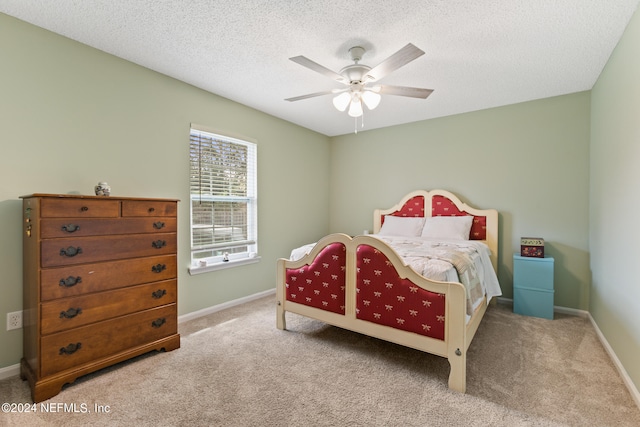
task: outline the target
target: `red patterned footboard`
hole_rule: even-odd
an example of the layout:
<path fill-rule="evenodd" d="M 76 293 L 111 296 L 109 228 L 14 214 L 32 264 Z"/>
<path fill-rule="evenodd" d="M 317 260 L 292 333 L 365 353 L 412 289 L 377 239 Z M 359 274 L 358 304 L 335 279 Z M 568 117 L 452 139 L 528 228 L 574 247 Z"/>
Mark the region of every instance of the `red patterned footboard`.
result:
<path fill-rule="evenodd" d="M 346 246 L 342 243 L 331 243 L 322 249 L 311 263 L 298 268 L 286 268 L 286 300 L 340 314 L 345 314 L 345 285 L 346 263 Z"/>
<path fill-rule="evenodd" d="M 359 245 L 356 250 L 356 318 L 438 339 L 444 341 L 445 331 L 445 294 L 431 292 L 420 287 L 408 279 L 400 277 L 390 260 L 380 250 L 368 245 Z"/>
<path fill-rule="evenodd" d="M 279 259 L 277 265 L 277 328 L 286 329 L 285 312 L 292 312 L 328 323 L 349 330 L 435 354 L 447 358 L 451 366 L 449 381 L 450 388 L 465 392 L 466 350 L 483 313 L 478 310 L 469 333 L 465 324 L 466 308 L 465 290 L 462 284 L 431 281 L 420 275 L 404 264 L 395 251 L 380 240 L 369 236 L 360 236 L 353 238 L 343 234 L 333 234 L 321 239 L 306 257 L 296 261 Z"/>

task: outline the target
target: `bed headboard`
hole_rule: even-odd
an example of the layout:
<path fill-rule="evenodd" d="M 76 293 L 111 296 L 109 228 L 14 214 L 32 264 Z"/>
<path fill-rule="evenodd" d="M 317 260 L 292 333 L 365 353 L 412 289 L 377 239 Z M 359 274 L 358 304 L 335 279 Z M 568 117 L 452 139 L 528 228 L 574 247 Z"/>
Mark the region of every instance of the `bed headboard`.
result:
<path fill-rule="evenodd" d="M 473 208 L 460 201 L 457 196 L 445 190 L 434 190 L 430 191 L 416 190 L 404 196 L 399 203 L 388 209 L 374 209 L 373 233 L 378 233 L 384 221 L 384 215 L 420 217 L 447 216 L 457 216 L 470 215 L 474 217 L 469 238 L 473 240 L 484 241 L 491 250 L 491 260 L 495 270 L 497 271 L 498 243 L 498 215 L 496 209 L 488 209 L 482 210 Z"/>

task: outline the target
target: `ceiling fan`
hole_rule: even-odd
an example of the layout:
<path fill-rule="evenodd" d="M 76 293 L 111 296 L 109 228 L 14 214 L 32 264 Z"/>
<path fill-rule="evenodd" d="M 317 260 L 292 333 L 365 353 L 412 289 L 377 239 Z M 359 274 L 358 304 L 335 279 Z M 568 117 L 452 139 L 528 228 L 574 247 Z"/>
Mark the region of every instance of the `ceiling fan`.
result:
<path fill-rule="evenodd" d="M 363 115 L 363 103 L 371 110 L 377 107 L 381 99 L 381 94 L 393 95 L 426 99 L 434 90 L 428 89 L 401 86 L 379 85 L 375 83 L 385 77 L 390 73 L 416 59 L 426 53 L 410 43 L 373 68 L 359 63 L 366 50 L 360 46 L 354 46 L 348 50 L 354 63 L 343 68 L 337 73 L 303 56 L 289 58 L 290 60 L 339 82 L 346 85 L 346 88 L 318 92 L 286 99 L 291 102 L 331 94 L 337 94 L 333 99 L 334 106 L 340 111 L 344 111 L 349 107 L 348 114 L 353 117 L 359 117 Z"/>

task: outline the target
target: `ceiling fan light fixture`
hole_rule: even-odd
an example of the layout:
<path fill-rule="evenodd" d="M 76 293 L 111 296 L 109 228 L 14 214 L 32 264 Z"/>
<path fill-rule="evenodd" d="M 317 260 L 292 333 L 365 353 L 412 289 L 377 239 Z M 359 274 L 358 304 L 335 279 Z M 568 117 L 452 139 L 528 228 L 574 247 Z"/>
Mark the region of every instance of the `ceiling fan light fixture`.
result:
<path fill-rule="evenodd" d="M 359 117 L 363 115 L 363 111 L 362 104 L 359 98 L 358 96 L 358 98 L 354 98 L 350 105 L 348 113 L 349 116 L 354 117 Z"/>
<path fill-rule="evenodd" d="M 368 90 L 366 90 L 362 93 L 361 98 L 362 100 L 370 111 L 374 109 L 379 105 L 381 99 L 381 95 L 379 93 Z"/>
<path fill-rule="evenodd" d="M 344 92 L 340 94 L 333 98 L 333 104 L 336 109 L 342 112 L 344 112 L 349 105 L 351 101 L 351 96 L 348 92 Z"/>

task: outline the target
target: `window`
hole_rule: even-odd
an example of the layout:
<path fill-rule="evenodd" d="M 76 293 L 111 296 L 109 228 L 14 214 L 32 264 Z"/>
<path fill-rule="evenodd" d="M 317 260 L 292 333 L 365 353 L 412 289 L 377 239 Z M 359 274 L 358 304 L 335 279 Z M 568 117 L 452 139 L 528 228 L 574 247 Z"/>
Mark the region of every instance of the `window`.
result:
<path fill-rule="evenodd" d="M 253 142 L 209 132 L 200 126 L 192 125 L 190 135 L 190 184 L 191 218 L 191 274 L 214 270 L 220 268 L 257 261 L 257 145 Z"/>

